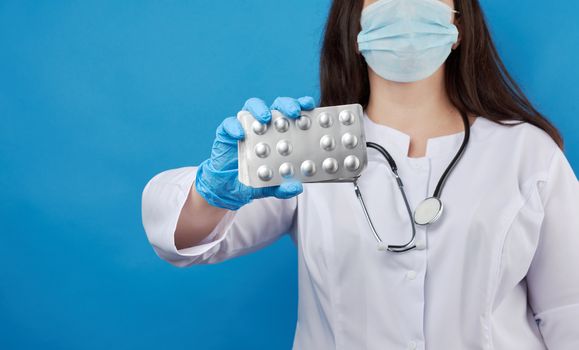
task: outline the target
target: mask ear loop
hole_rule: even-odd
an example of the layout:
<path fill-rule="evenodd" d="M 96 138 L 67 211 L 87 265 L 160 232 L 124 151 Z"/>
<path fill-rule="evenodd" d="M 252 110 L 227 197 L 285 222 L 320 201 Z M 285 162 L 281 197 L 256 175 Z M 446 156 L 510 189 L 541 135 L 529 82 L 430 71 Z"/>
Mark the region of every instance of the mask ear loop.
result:
<path fill-rule="evenodd" d="M 460 21 L 462 16 L 460 11 L 453 9 L 451 9 L 451 12 L 454 13 L 454 21 Z M 453 47 L 452 50 L 453 51 L 457 48 L 455 47 Z"/>

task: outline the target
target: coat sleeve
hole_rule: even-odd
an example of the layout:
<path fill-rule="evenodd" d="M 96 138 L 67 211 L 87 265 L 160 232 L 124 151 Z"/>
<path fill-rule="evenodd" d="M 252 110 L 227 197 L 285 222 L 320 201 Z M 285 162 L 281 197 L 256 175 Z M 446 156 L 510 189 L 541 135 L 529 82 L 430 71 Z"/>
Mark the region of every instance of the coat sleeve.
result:
<path fill-rule="evenodd" d="M 535 313 L 535 317 L 546 344 L 549 350 L 564 350 L 579 349 L 579 184 L 569 162 L 561 150 L 557 148 L 550 164 L 547 177 L 539 188 L 540 197 L 542 202 L 544 215 L 540 232 L 540 236 L 536 252 L 527 275 L 529 298 L 529 303 Z"/>
<path fill-rule="evenodd" d="M 284 200 L 271 197 L 254 200 L 236 211 L 228 211 L 208 236 L 197 245 L 186 249 L 177 250 L 175 246 L 174 235 L 180 213 L 195 179 L 197 167 L 185 167 L 162 172 L 151 179 L 144 188 L 142 196 L 142 217 L 143 225 L 149 241 L 158 256 L 176 266 L 183 267 L 195 264 L 216 263 L 231 258 L 249 253 L 272 243 L 290 230 L 293 224 L 297 203 L 296 197 Z"/>

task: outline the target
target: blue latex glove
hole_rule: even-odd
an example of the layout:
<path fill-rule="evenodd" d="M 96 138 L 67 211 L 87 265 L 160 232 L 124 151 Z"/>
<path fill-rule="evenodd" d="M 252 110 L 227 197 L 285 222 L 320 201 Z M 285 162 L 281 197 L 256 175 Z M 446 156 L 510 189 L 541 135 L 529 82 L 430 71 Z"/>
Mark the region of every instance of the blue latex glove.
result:
<path fill-rule="evenodd" d="M 239 121 L 234 117 L 229 117 L 222 122 L 217 129 L 210 158 L 202 162 L 198 168 L 195 183 L 196 190 L 208 203 L 214 206 L 231 210 L 236 210 L 255 199 L 272 196 L 282 199 L 287 199 L 300 194 L 303 190 L 302 184 L 297 181 L 284 183 L 280 185 L 261 188 L 253 188 L 240 183 L 238 179 L 238 156 L 237 141 L 244 138 L 244 131 Z M 261 99 L 253 98 L 246 101 L 243 110 L 248 111 L 259 121 L 263 123 L 268 123 L 272 117 L 270 109 L 274 109 L 279 111 L 289 118 L 299 118 L 301 110 L 311 110 L 316 106 L 313 97 L 306 96 L 298 99 L 286 97 L 278 97 L 269 109 Z"/>

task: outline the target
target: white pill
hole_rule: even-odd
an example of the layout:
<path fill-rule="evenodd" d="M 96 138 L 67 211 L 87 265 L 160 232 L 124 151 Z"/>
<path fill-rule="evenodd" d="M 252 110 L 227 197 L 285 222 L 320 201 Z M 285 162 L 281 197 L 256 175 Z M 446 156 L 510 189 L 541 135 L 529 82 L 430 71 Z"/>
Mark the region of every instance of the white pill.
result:
<path fill-rule="evenodd" d="M 266 143 L 260 142 L 262 143 L 258 143 L 255 147 L 255 152 L 258 157 L 262 158 L 266 158 L 270 153 L 270 147 Z"/>
<path fill-rule="evenodd" d="M 356 136 L 349 132 L 348 132 L 343 135 L 341 140 L 344 147 L 349 148 L 347 149 L 352 149 L 356 147 L 358 143 L 358 140 Z"/>
<path fill-rule="evenodd" d="M 274 122 L 274 126 L 277 131 L 281 133 L 282 133 L 286 132 L 289 128 L 289 121 L 285 118 L 282 117 L 277 119 Z"/>
<path fill-rule="evenodd" d="M 256 121 L 253 122 L 252 126 L 252 130 L 253 130 L 255 134 L 260 135 L 264 134 L 267 130 L 267 124 L 262 123 L 256 120 Z"/>
<path fill-rule="evenodd" d="M 359 159 L 355 156 L 353 155 L 349 155 L 351 156 L 347 156 L 344 160 L 344 166 L 347 170 L 351 171 L 355 171 L 359 168 L 360 164 L 360 163 Z"/>
<path fill-rule="evenodd" d="M 323 112 L 318 115 L 319 120 L 319 123 L 322 127 L 327 128 L 331 126 L 333 122 L 332 115 L 327 112 Z"/>
<path fill-rule="evenodd" d="M 300 169 L 303 175 L 308 176 L 313 176 L 316 172 L 316 167 L 314 162 L 310 160 L 305 160 L 301 165 Z"/>
<path fill-rule="evenodd" d="M 339 118 L 340 122 L 344 125 L 350 125 L 354 123 L 355 117 L 352 112 L 348 111 L 349 110 L 345 110 L 341 112 L 340 111 Z"/>
<path fill-rule="evenodd" d="M 279 171 L 280 175 L 285 178 L 289 178 L 293 176 L 294 174 L 294 169 L 292 164 L 288 162 L 285 162 L 280 166 Z"/>
<path fill-rule="evenodd" d="M 328 151 L 332 151 L 335 147 L 335 141 L 333 137 L 329 135 L 324 135 L 320 140 L 320 147 L 325 150 Z"/>
<path fill-rule="evenodd" d="M 327 158 L 323 161 L 322 166 L 322 168 L 328 173 L 333 174 L 337 172 L 338 168 L 338 163 L 336 159 L 332 158 Z"/>
<path fill-rule="evenodd" d="M 300 130 L 307 130 L 310 128 L 311 124 L 311 120 L 309 117 L 305 116 L 302 116 L 296 120 L 296 124 Z"/>
<path fill-rule="evenodd" d="M 290 142 L 286 140 L 281 140 L 277 143 L 276 148 L 277 150 L 280 155 L 285 156 L 289 155 L 292 151 L 293 148 Z"/>
<path fill-rule="evenodd" d="M 268 181 L 272 179 L 273 177 L 273 171 L 268 167 L 264 165 L 263 165 L 259 167 L 257 171 L 258 177 L 263 181 Z"/>

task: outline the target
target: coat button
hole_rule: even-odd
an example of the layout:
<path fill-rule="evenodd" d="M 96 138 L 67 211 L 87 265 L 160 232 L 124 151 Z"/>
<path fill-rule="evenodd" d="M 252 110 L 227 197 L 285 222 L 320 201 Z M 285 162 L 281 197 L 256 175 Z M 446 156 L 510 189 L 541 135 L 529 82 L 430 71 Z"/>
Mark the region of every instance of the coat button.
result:
<path fill-rule="evenodd" d="M 418 349 L 417 348 L 417 343 L 414 341 L 410 341 L 407 346 L 407 349 L 412 350 Z"/>
<path fill-rule="evenodd" d="M 406 277 L 410 280 L 414 280 L 417 276 L 417 275 L 416 271 L 412 270 L 411 270 L 406 273 Z"/>
<path fill-rule="evenodd" d="M 422 239 L 418 239 L 415 241 L 416 249 L 418 250 L 422 250 L 426 249 L 426 244 L 425 240 L 421 238 Z"/>

